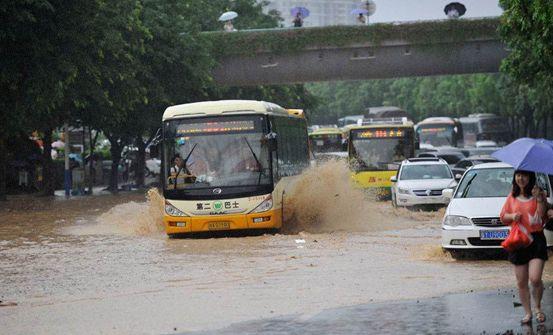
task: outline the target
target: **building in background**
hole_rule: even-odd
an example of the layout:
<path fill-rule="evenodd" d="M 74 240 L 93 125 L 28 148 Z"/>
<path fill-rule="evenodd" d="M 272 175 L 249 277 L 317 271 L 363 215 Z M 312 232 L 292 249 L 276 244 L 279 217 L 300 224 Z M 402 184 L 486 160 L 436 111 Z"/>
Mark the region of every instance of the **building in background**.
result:
<path fill-rule="evenodd" d="M 284 27 L 293 27 L 293 18 L 290 13 L 290 9 L 294 7 L 300 6 L 308 8 L 310 13 L 309 17 L 305 18 L 302 26 L 307 27 L 341 25 L 358 25 L 356 16 L 351 14 L 352 10 L 361 6 L 362 1 L 342 0 L 305 0 L 301 1 L 295 0 L 270 0 L 268 5 L 264 9 L 265 13 L 271 10 L 277 10 L 285 21 L 283 23 Z"/>

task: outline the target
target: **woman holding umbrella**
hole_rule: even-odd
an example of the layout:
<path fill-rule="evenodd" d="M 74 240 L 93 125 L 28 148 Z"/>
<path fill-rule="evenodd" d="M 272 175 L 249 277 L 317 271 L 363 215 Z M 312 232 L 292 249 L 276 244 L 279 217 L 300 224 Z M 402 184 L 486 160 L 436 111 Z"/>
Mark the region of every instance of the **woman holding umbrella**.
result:
<path fill-rule="evenodd" d="M 545 315 L 540 307 L 544 289 L 542 277 L 545 262 L 548 258 L 546 238 L 543 231 L 546 214 L 547 205 L 545 192 L 536 185 L 536 173 L 523 170 L 516 170 L 512 182 L 512 192 L 508 197 L 502 209 L 500 216 L 501 221 L 508 225 L 518 225 L 520 230 L 530 232 L 532 241 L 530 245 L 509 252 L 509 261 L 514 264 L 519 296 L 526 315 L 521 320 L 521 324 L 529 324 L 532 320 L 531 297 L 528 282 L 532 284 L 532 294 L 536 311 L 536 320 L 540 323 L 545 322 Z"/>
<path fill-rule="evenodd" d="M 290 14 L 294 17 L 293 22 L 294 27 L 302 27 L 304 22 L 303 19 L 309 16 L 310 12 L 307 8 L 303 7 L 295 7 L 290 10 Z"/>
<path fill-rule="evenodd" d="M 222 22 L 225 22 L 223 27 L 224 31 L 229 32 L 236 31 L 236 30 L 233 25 L 232 20 L 238 17 L 237 13 L 233 11 L 229 11 L 224 13 L 220 16 L 218 20 Z"/>
<path fill-rule="evenodd" d="M 303 25 L 303 20 L 300 12 L 298 12 L 295 17 L 293 21 L 294 27 L 302 27 Z"/>

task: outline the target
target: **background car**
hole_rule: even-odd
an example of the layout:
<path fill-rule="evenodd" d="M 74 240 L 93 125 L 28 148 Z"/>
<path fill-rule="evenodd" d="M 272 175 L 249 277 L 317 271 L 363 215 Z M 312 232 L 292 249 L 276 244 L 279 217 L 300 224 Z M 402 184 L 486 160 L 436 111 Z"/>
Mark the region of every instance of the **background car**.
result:
<path fill-rule="evenodd" d="M 450 148 L 444 149 L 440 149 L 436 150 L 420 152 L 417 155 L 417 157 L 424 158 L 440 158 L 444 160 L 452 167 L 458 162 L 466 157 L 464 153 L 460 150 L 455 148 Z"/>
<path fill-rule="evenodd" d="M 444 195 L 452 198 L 446 210 L 442 223 L 442 247 L 451 253 L 453 257 L 457 257 L 467 250 L 492 249 L 501 249 L 500 243 L 507 237 L 510 228 L 500 221 L 499 215 L 506 198 L 511 191 L 514 168 L 508 164 L 496 162 L 476 165 L 468 169 L 463 176 L 456 189 L 444 190 Z M 549 203 L 551 201 L 551 185 L 547 175 L 536 173 L 537 183 L 546 191 Z M 553 232 L 545 230 L 548 247 L 553 245 Z"/>
<path fill-rule="evenodd" d="M 470 148 L 466 148 L 460 149 L 466 157 L 474 156 L 479 155 L 490 155 L 494 152 L 502 148 L 500 147 L 468 147 Z"/>
<path fill-rule="evenodd" d="M 392 205 L 395 207 L 399 206 L 436 205 L 442 206 L 447 204 L 448 198 L 443 197 L 442 190 L 453 187 L 455 182 L 449 166 L 445 161 L 439 158 L 411 158 L 402 162 L 398 170 L 398 174 L 390 179 L 393 182 L 391 191 L 392 195 Z"/>
<path fill-rule="evenodd" d="M 487 155 L 478 155 L 474 156 L 471 156 L 463 159 L 456 163 L 452 169 L 452 171 L 456 180 L 460 180 L 462 176 L 469 167 L 480 164 L 485 163 L 495 162 L 499 161 L 495 158 Z"/>

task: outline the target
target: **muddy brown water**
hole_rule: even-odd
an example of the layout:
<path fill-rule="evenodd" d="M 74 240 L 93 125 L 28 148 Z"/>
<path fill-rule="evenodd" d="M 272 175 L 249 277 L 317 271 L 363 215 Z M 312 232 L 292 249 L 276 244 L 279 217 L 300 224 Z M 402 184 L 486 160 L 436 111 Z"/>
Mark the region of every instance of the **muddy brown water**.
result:
<path fill-rule="evenodd" d="M 440 250 L 440 222 L 443 212 L 415 212 L 392 208 L 388 202 L 371 202 L 362 192 L 351 187 L 346 167 L 336 161 L 307 171 L 299 180 L 291 196 L 296 204 L 284 234 L 200 239 L 167 239 L 160 222 L 163 200 L 156 191 L 69 199 L 46 199 L 27 197 L 13 197 L 0 208 L 0 301 L 13 305 L 0 308 L 1 333 L 20 334 L 99 333 L 108 334 L 167 333 L 190 330 L 206 330 L 227 326 L 231 323 L 290 314 L 313 315 L 325 309 L 373 302 L 438 296 L 446 293 L 514 286 L 511 266 L 504 260 L 455 261 Z M 549 262 L 546 266 L 544 279 L 552 281 L 553 270 Z"/>

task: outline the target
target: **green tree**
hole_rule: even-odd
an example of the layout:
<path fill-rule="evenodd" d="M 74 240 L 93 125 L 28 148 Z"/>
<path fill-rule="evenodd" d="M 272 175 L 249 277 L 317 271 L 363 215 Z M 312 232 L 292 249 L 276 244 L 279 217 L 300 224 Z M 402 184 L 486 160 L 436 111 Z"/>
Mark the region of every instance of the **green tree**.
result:
<path fill-rule="evenodd" d="M 528 1 L 520 0 L 500 0 L 500 4 L 504 10 L 501 20 L 500 31 L 502 38 L 510 50 L 508 57 L 502 62 L 502 70 L 514 80 L 510 82 L 510 90 L 518 93 L 515 105 L 516 111 L 524 129 L 519 130 L 519 134 L 527 136 L 538 136 L 536 125 L 541 125 L 541 135 L 547 136 L 547 125 L 552 116 L 550 111 L 553 88 L 553 32 L 551 28 L 553 21 L 553 3 L 545 0 Z"/>

